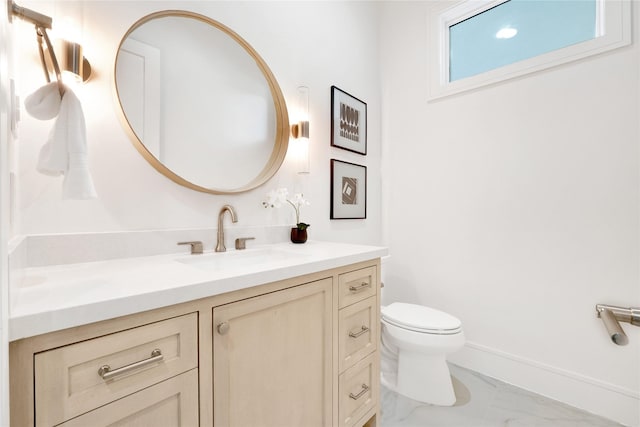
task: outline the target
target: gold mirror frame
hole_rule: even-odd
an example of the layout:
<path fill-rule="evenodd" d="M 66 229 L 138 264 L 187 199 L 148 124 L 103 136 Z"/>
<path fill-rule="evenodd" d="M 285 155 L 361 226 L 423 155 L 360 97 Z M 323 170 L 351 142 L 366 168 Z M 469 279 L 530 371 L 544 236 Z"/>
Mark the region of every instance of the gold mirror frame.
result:
<path fill-rule="evenodd" d="M 245 192 L 261 186 L 274 176 L 282 164 L 286 155 L 289 141 L 289 119 L 285 100 L 281 90 L 273 74 L 265 62 L 249 43 L 228 27 L 206 16 L 191 12 L 179 10 L 166 10 L 147 15 L 135 22 L 124 35 L 119 43 L 114 66 L 113 79 L 121 120 L 135 147 L 142 156 L 159 172 L 176 183 L 193 190 L 213 194 L 233 194 Z M 252 57 L 268 83 L 275 109 L 276 126 L 274 146 L 270 157 L 261 172 L 246 184 L 236 188 L 227 189 L 223 188 L 206 188 L 189 181 L 180 176 L 168 168 L 151 153 L 137 135 L 127 117 L 123 107 L 117 83 L 116 74 L 119 53 L 123 44 L 130 34 L 145 23 L 163 17 L 181 17 L 194 19 L 206 23 L 228 35 L 236 42 Z"/>

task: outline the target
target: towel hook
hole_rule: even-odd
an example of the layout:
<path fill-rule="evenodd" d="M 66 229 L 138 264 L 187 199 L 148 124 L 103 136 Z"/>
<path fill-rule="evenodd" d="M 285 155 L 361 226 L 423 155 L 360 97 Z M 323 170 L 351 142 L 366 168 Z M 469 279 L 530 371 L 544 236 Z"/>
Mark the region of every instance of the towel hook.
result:
<path fill-rule="evenodd" d="M 43 38 L 49 53 L 49 58 L 52 64 L 58 85 L 60 95 L 63 96 L 65 89 L 62 80 L 60 68 L 50 40 L 45 29 L 41 27 L 36 27 L 36 31 L 39 43 L 38 45 L 41 61 L 47 82 L 50 82 L 49 71 L 46 63 L 42 40 Z"/>

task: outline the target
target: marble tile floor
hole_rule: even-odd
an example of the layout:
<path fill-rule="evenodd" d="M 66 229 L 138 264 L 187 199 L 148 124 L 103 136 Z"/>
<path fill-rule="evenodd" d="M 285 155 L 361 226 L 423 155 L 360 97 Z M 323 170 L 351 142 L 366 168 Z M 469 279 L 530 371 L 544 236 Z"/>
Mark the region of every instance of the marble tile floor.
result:
<path fill-rule="evenodd" d="M 612 427 L 621 425 L 611 421 L 585 412 L 567 405 L 524 390 L 455 365 L 450 365 L 457 401 L 453 407 L 441 407 L 420 403 L 400 395 L 384 387 L 381 392 L 382 408 L 382 427 L 548 427 Z"/>

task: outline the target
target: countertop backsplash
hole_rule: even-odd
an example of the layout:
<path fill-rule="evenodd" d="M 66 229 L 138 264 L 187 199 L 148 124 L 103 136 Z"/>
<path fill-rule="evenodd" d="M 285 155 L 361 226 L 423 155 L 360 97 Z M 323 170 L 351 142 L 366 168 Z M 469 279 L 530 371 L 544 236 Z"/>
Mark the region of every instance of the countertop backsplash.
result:
<path fill-rule="evenodd" d="M 85 233 L 54 234 L 21 236 L 12 240 L 9 250 L 10 270 L 14 272 L 24 268 L 91 262 L 125 258 L 181 253 L 189 254 L 190 250 L 188 245 L 178 247 L 177 242 L 194 241 L 202 241 L 205 253 L 213 251 L 216 243 L 217 233 L 216 227 L 206 229 L 186 229 Z M 247 242 L 247 247 L 285 242 L 289 240 L 290 226 L 256 226 L 248 227 L 225 225 L 225 241 L 227 250 L 234 250 L 235 239 L 241 237 L 253 237 L 256 239 Z"/>

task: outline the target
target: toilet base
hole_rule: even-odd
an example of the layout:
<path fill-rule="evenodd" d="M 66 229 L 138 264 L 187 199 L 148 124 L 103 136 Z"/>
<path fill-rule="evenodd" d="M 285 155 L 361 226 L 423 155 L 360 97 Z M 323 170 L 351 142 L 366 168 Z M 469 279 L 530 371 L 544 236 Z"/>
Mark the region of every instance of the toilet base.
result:
<path fill-rule="evenodd" d="M 444 356 L 433 356 L 415 352 L 400 350 L 398 356 L 398 368 L 397 381 L 395 385 L 395 391 L 414 400 L 435 405 L 444 406 L 451 406 L 456 403 L 456 398 L 448 366 Z"/>

